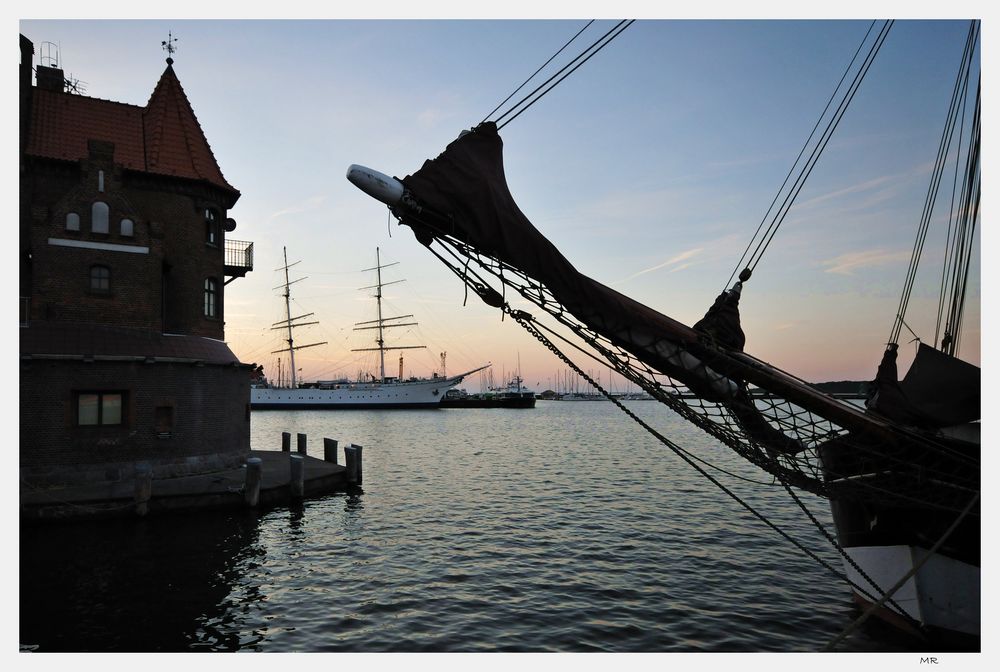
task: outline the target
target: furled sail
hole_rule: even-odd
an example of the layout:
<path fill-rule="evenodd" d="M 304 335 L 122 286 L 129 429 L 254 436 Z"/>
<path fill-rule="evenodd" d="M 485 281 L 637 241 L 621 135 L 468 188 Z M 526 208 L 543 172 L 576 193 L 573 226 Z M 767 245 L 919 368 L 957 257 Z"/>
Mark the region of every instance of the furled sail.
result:
<path fill-rule="evenodd" d="M 541 282 L 564 307 L 590 328 L 631 351 L 662 371 L 676 375 L 702 394 L 712 397 L 731 396 L 737 392 L 736 385 L 709 369 L 685 345 L 695 344 L 700 338 L 695 330 L 632 299 L 578 272 L 553 244 L 540 233 L 520 210 L 509 191 L 504 172 L 501 139 L 493 122 L 487 122 L 449 144 L 441 155 L 424 163 L 420 170 L 401 181 L 425 209 L 441 215 L 432 231 L 427 228 L 429 220 L 404 215 L 403 223 L 412 226 L 418 238 L 427 245 L 433 236 L 445 233 L 481 252 L 497 259 Z"/>

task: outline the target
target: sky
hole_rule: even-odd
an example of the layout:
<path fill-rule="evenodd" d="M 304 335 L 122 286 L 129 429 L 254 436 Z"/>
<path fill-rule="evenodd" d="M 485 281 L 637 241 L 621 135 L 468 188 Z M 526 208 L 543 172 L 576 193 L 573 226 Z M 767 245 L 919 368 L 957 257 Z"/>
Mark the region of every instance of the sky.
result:
<path fill-rule="evenodd" d="M 400 178 L 414 172 L 466 129 L 476 125 L 585 25 L 589 19 L 244 19 L 231 11 L 204 18 L 165 19 L 18 19 L 18 30 L 35 43 L 37 65 L 43 43 L 56 44 L 61 67 L 92 97 L 144 106 L 166 65 L 162 41 L 177 38 L 173 66 L 224 175 L 243 194 L 229 214 L 238 224 L 228 238 L 254 242 L 254 271 L 225 286 L 225 339 L 242 361 L 262 364 L 273 379 L 280 342 L 271 325 L 285 318 L 281 290 L 284 250 L 291 264 L 293 315 L 312 313 L 320 324 L 296 330 L 296 344 L 328 342 L 296 354 L 303 380 L 353 377 L 371 365 L 349 349 L 371 346 L 372 331 L 354 331 L 354 323 L 375 319 L 371 286 L 378 247 L 385 281 L 404 280 L 385 288 L 384 315 L 413 314 L 418 326 L 391 331 L 387 342 L 428 347 L 405 351 L 404 375 L 424 375 L 440 370 L 440 353 L 446 352 L 448 374 L 492 363 L 495 384 L 517 370 L 538 391 L 554 387 L 567 368 L 511 320 L 464 292 L 464 286 L 379 204 L 346 181 L 346 169 L 356 162 Z M 705 20 L 641 19 L 502 131 L 506 178 L 521 211 L 583 273 L 688 325 L 698 321 L 725 285 L 869 26 L 870 20 Z M 747 352 L 809 381 L 871 379 L 891 329 L 967 29 L 965 20 L 897 20 L 870 73 L 743 294 L 741 305 Z M 931 232 L 906 323 L 927 343 L 933 340 L 944 239 Z M 980 247 L 977 238 L 961 356 L 980 363 Z M 599 18 L 553 62 L 559 68 L 617 22 Z M 901 375 L 916 345 L 901 343 Z M 388 356 L 388 373 L 398 369 L 398 354 Z M 478 377 L 465 385 L 472 392 L 485 381 Z"/>

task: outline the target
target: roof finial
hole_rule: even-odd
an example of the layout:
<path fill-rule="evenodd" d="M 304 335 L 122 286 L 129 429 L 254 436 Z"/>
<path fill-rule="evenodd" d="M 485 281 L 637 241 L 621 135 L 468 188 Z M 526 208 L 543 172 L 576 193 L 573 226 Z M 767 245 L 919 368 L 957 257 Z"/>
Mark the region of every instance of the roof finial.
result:
<path fill-rule="evenodd" d="M 165 62 L 169 65 L 173 64 L 172 54 L 177 50 L 173 43 L 178 42 L 177 38 L 172 38 L 172 32 L 168 31 L 168 40 L 161 42 L 161 47 L 168 52 L 168 56 Z"/>

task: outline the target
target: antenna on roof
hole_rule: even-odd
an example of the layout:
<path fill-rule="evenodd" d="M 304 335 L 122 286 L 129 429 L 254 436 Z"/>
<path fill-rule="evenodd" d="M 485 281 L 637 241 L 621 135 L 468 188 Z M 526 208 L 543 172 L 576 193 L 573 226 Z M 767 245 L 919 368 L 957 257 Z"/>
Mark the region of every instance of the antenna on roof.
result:
<path fill-rule="evenodd" d="M 68 77 L 64 78 L 65 91 L 72 94 L 83 95 L 86 91 L 87 83 L 75 78 L 71 73 Z"/>
<path fill-rule="evenodd" d="M 168 31 L 168 39 L 161 42 L 161 48 L 168 52 L 168 57 L 166 61 L 169 66 L 173 64 L 172 54 L 178 49 L 173 44 L 179 40 L 172 37 L 172 32 Z"/>

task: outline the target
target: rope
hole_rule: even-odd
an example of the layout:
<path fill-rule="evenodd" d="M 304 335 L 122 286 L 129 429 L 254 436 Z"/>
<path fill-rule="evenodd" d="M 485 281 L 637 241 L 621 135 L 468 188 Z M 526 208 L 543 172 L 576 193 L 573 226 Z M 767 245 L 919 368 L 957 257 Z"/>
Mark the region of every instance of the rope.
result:
<path fill-rule="evenodd" d="M 912 617 L 895 602 L 886 591 L 881 588 L 857 563 L 846 551 L 843 547 L 827 529 L 812 513 L 790 487 L 785 480 L 780 480 L 786 491 L 819 531 L 838 552 L 855 570 L 866 581 L 894 608 L 918 631 L 922 630 L 920 623 Z"/>
<path fill-rule="evenodd" d="M 881 29 L 844 96 L 803 166 L 802 170 L 789 190 L 767 228 L 751 254 L 743 274 L 748 278 L 760 261 L 787 215 L 795 201 L 848 108 L 887 37 L 894 21 L 886 21 Z M 752 238 L 747 250 L 754 244 Z"/>
<path fill-rule="evenodd" d="M 633 20 L 622 20 L 578 56 L 495 120 L 498 132 L 534 104 L 619 35 L 635 21 Z M 521 106 L 526 105 L 509 119 L 501 124 L 499 122 L 512 113 Z M 560 78 L 540 93 L 538 92 L 558 77 Z M 537 93 L 539 95 L 526 104 L 524 103 Z M 573 66 L 569 71 L 563 74 L 569 67 Z"/>
<path fill-rule="evenodd" d="M 946 119 L 945 126 L 942 132 L 931 180 L 929 184 L 907 273 L 889 340 L 890 343 L 897 343 L 916 278 L 916 274 L 937 196 L 958 117 L 963 80 L 968 78 L 975 47 L 979 37 L 978 21 L 972 21 L 970 26 Z"/>
<path fill-rule="evenodd" d="M 591 377 L 585 373 L 556 346 L 534 327 L 535 321 L 528 313 L 511 309 L 507 304 L 501 309 L 506 312 L 525 329 L 592 386 L 613 403 L 623 412 L 704 477 L 751 514 L 838 578 L 846 582 L 870 599 L 876 599 L 863 588 L 855 583 L 809 549 L 792 537 L 689 458 L 685 450 L 657 431 L 611 395 Z"/>
<path fill-rule="evenodd" d="M 852 69 L 861 49 L 867 41 L 876 22 L 873 20 L 837 85 L 831 95 L 800 151 L 785 177 L 752 237 L 747 247 L 730 276 L 723 289 L 728 288 L 732 283 L 734 278 L 741 267 L 749 251 L 752 241 L 756 239 L 767 218 L 771 213 L 779 197 L 784 190 L 793 172 L 804 154 L 821 122 L 826 115 L 837 93 Z"/>
<path fill-rule="evenodd" d="M 496 112 L 530 81 L 583 32 L 595 21 L 592 19 L 565 44 L 557 51 L 541 66 L 518 87 L 491 111 L 485 116 L 481 123 L 485 122 L 492 115 Z"/>

